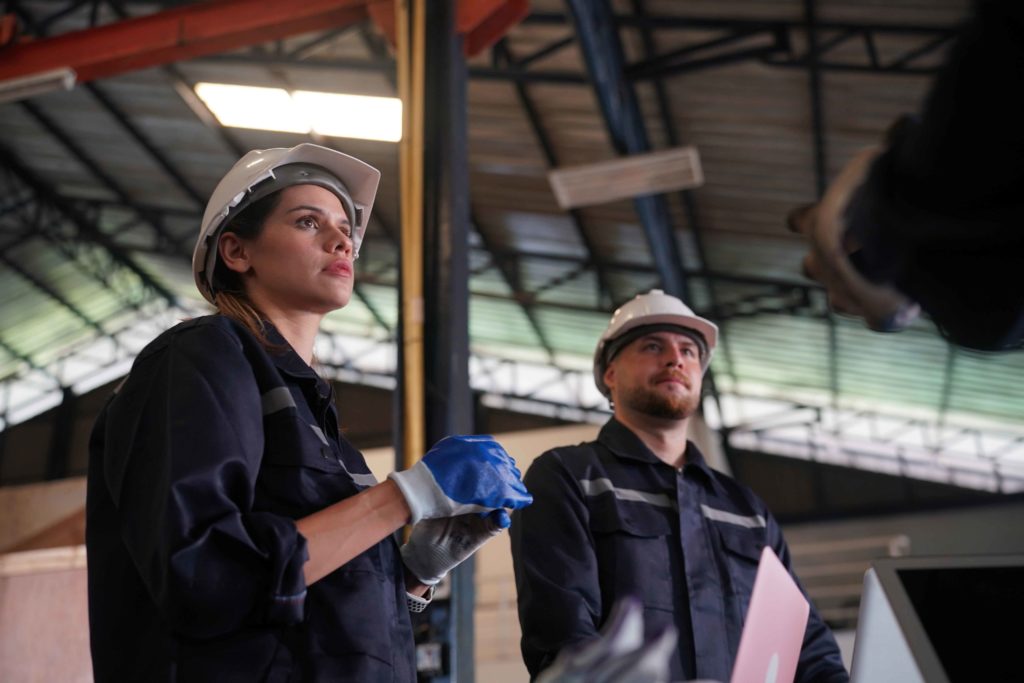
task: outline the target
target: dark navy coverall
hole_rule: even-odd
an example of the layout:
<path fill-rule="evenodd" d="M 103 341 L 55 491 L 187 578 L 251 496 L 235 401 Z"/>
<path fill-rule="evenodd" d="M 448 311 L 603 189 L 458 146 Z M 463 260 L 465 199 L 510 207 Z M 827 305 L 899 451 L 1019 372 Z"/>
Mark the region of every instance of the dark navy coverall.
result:
<path fill-rule="evenodd" d="M 268 352 L 244 327 L 224 316 L 208 316 L 182 323 L 154 340 L 138 357 L 128 378 L 103 409 L 91 437 L 87 501 L 87 536 L 91 645 L 96 682 L 155 681 L 415 681 L 414 648 L 398 546 L 390 537 L 314 584 L 306 586 L 302 569 L 308 553 L 295 521 L 376 483 L 361 454 L 340 435 L 330 385 L 321 380 L 270 325 L 267 338 L 280 350 Z"/>
<path fill-rule="evenodd" d="M 679 645 L 671 662 L 672 681 L 697 678 L 729 680 L 762 548 L 769 544 L 791 572 L 789 552 L 779 527 L 763 502 L 745 486 L 708 467 L 696 446 L 689 442 L 682 471 L 660 461 L 634 433 L 613 418 L 602 428 L 597 441 L 548 451 L 531 464 L 524 481 L 535 502 L 512 516 L 511 540 L 518 595 L 524 660 L 532 677 L 551 664 L 561 648 L 596 637 L 617 598 L 630 594 L 644 601 L 645 633 L 649 638 L 671 623 L 679 630 Z M 833 636 L 812 605 L 796 677 L 798 683 L 845 683 L 849 679 Z"/>

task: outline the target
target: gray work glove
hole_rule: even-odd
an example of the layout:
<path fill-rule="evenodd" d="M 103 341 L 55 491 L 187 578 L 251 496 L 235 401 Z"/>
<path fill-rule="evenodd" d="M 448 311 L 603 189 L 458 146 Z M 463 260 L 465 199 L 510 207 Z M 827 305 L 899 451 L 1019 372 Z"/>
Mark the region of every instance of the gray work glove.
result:
<path fill-rule="evenodd" d="M 421 520 L 414 525 L 408 542 L 401 547 L 401 555 L 406 568 L 422 583 L 429 586 L 435 585 L 455 567 L 472 555 L 488 541 L 510 525 L 510 519 L 507 512 L 503 509 L 484 514 L 472 513 L 444 518 Z"/>

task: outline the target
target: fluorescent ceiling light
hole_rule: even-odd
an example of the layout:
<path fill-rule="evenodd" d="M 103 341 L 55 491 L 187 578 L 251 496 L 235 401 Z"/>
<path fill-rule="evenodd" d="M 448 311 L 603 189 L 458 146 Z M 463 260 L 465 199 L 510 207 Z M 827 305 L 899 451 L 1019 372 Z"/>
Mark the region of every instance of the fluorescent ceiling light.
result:
<path fill-rule="evenodd" d="M 224 126 L 298 133 L 308 133 L 311 129 L 309 122 L 295 107 L 290 94 L 284 89 L 208 83 L 198 83 L 195 88 L 197 94 Z"/>
<path fill-rule="evenodd" d="M 198 83 L 195 88 L 196 93 L 223 126 L 302 133 L 314 132 L 325 136 L 354 138 L 397 142 L 401 139 L 402 117 L 401 101 L 396 98 L 373 97 L 310 91 L 295 91 L 291 93 L 283 89 L 209 83 Z"/>
<path fill-rule="evenodd" d="M 402 123 L 402 105 L 400 99 L 307 91 L 295 91 L 292 100 L 310 120 L 314 131 L 321 135 L 396 142 L 401 139 Z"/>

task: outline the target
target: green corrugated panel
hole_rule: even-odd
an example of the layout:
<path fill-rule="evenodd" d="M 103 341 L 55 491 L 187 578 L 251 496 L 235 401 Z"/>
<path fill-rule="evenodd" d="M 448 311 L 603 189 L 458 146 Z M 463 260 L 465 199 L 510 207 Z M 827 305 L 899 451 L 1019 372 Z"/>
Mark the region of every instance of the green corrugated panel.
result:
<path fill-rule="evenodd" d="M 548 302 L 555 304 L 580 306 L 581 307 L 594 307 L 597 303 L 595 296 L 598 286 L 596 273 L 592 271 L 583 271 L 571 279 L 551 286 L 538 296 L 538 301 L 542 304 Z"/>
<path fill-rule="evenodd" d="M 764 315 L 750 318 L 741 318 L 730 321 L 723 329 L 722 371 L 732 374 L 740 381 L 752 381 L 789 387 L 828 388 L 828 362 L 829 364 L 827 330 L 817 320 Z M 729 353 L 724 352 L 726 345 Z"/>
<path fill-rule="evenodd" d="M 99 334 L 62 308 L 52 306 L 40 301 L 36 304 L 37 317 L 20 325 L 16 329 L 9 329 L 4 332 L 4 341 L 9 345 L 23 354 L 31 357 L 37 366 L 45 366 L 61 357 L 71 347 L 96 336 Z"/>
<path fill-rule="evenodd" d="M 470 287 L 471 291 L 499 296 L 511 297 L 512 293 L 511 288 L 503 276 L 496 268 L 493 267 L 472 276 Z"/>
<path fill-rule="evenodd" d="M 935 334 L 909 332 L 898 334 L 883 334 L 872 332 L 862 326 L 844 321 L 838 336 L 839 362 L 839 385 L 841 394 L 862 399 L 872 399 L 892 405 L 906 404 L 911 407 L 937 408 L 941 401 L 945 371 L 949 351 L 947 343 Z"/>
<path fill-rule="evenodd" d="M 592 354 L 596 345 L 608 322 L 607 314 L 549 308 L 540 308 L 538 312 L 538 316 L 553 346 L 560 352 L 588 356 Z"/>
<path fill-rule="evenodd" d="M 57 293 L 83 316 L 95 322 L 106 318 L 124 306 L 102 283 L 86 274 L 80 267 L 47 243 L 36 240 L 16 251 L 16 256 L 25 268 L 52 290 Z"/>
<path fill-rule="evenodd" d="M 0 348 L 0 382 L 5 382 L 22 370 L 24 366 L 22 362 L 5 351 Z"/>
<path fill-rule="evenodd" d="M 539 347 L 540 342 L 523 310 L 516 302 L 484 297 L 471 297 L 469 315 L 471 343 L 496 344 L 511 346 Z"/>
<path fill-rule="evenodd" d="M 954 367 L 954 383 L 949 405 L 949 410 L 976 413 L 997 418 L 1007 418 L 1019 427 L 1024 419 L 1024 352 L 1019 351 L 999 354 L 984 354 L 961 351 L 957 356 Z"/>
<path fill-rule="evenodd" d="M 915 407 L 936 407 L 940 399 L 946 354 L 945 342 L 935 336 L 908 333 L 904 335 L 882 335 L 868 331 L 857 323 L 837 320 L 836 337 L 836 357 L 840 400 L 844 397 L 883 401 L 890 404 L 911 404 Z M 755 381 L 783 386 L 831 391 L 829 332 L 828 324 L 825 320 L 784 316 L 761 315 L 754 318 L 733 320 L 725 326 L 724 335 L 735 363 L 730 369 L 726 353 L 717 367 L 736 375 L 740 381 Z"/>
<path fill-rule="evenodd" d="M 393 287 L 377 285 L 360 284 L 358 297 L 354 292 L 348 305 L 343 309 L 331 312 L 324 320 L 323 329 L 330 332 L 369 337 L 383 336 L 388 332 L 380 327 L 372 313 L 360 297 L 365 297 L 367 301 L 393 331 L 397 323 L 397 293 Z"/>
<path fill-rule="evenodd" d="M 0 270 L 0 291 L 4 300 L 5 325 L 0 338 L 14 352 L 31 358 L 36 365 L 43 366 L 61 355 L 68 345 L 93 335 L 92 329 L 62 305 L 11 270 Z"/>

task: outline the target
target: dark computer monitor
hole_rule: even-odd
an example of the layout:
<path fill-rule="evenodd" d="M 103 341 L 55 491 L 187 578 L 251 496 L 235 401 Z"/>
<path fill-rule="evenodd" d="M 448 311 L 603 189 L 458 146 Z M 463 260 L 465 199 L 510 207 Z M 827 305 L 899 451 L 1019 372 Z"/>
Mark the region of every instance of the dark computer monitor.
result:
<path fill-rule="evenodd" d="M 1021 656 L 1024 639 L 1024 555 L 896 558 L 876 561 L 865 577 L 851 671 L 853 683 L 967 683 L 1024 680 L 1024 663 Z"/>

